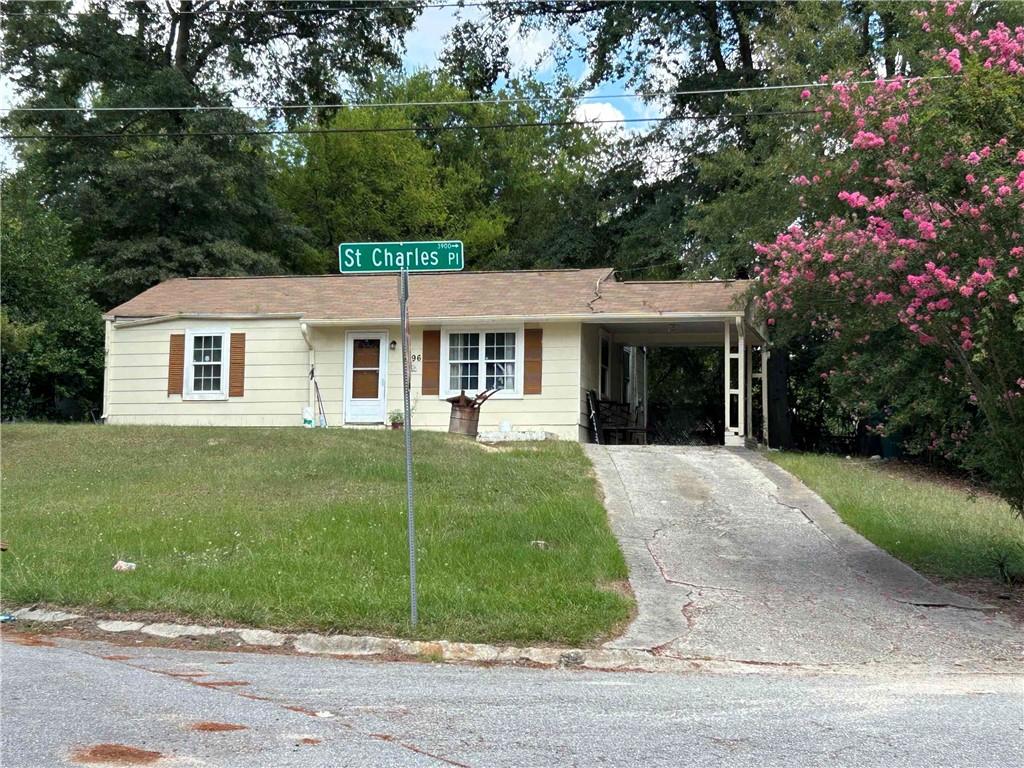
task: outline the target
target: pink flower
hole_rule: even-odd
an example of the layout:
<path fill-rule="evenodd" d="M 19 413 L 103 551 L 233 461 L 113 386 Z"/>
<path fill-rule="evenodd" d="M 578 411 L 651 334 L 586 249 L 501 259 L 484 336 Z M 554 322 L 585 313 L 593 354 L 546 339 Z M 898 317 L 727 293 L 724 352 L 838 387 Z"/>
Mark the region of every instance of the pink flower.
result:
<path fill-rule="evenodd" d="M 1011 293 L 1008 295 L 1008 299 L 1011 304 L 1015 305 L 1019 304 L 1019 299 L 1016 293 Z"/>
<path fill-rule="evenodd" d="M 972 151 L 965 159 L 966 162 L 972 165 L 978 165 L 981 161 L 981 156 L 976 152 Z"/>
<path fill-rule="evenodd" d="M 810 90 L 805 88 L 801 92 L 800 96 L 802 100 L 807 100 L 811 97 L 811 93 Z"/>
<path fill-rule="evenodd" d="M 854 137 L 851 145 L 856 149 L 874 149 L 885 146 L 885 139 L 869 131 L 860 130 Z"/>
<path fill-rule="evenodd" d="M 864 194 L 856 191 L 852 192 L 840 191 L 837 196 L 841 201 L 845 202 L 853 208 L 864 207 L 868 204 L 869 200 Z"/>

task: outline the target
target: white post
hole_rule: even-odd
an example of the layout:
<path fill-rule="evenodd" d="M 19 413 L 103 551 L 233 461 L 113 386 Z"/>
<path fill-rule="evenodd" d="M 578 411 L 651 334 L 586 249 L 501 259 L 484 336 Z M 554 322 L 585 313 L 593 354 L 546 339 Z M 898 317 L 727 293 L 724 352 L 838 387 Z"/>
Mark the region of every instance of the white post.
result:
<path fill-rule="evenodd" d="M 736 322 L 737 332 L 737 386 L 735 391 L 737 398 L 737 415 L 736 434 L 742 443 L 746 434 L 745 423 L 745 400 L 743 389 L 746 379 L 745 364 L 746 360 L 745 339 L 745 325 L 742 318 L 737 318 Z"/>
<path fill-rule="evenodd" d="M 754 376 L 753 371 L 753 344 L 746 347 L 745 365 L 746 375 L 745 384 L 746 390 L 745 394 L 746 398 L 746 414 L 744 435 L 747 437 L 753 437 L 753 410 L 752 385 Z"/>
<path fill-rule="evenodd" d="M 731 325 L 727 320 L 724 324 L 724 443 L 728 444 L 731 431 L 731 409 L 730 405 L 731 373 Z"/>

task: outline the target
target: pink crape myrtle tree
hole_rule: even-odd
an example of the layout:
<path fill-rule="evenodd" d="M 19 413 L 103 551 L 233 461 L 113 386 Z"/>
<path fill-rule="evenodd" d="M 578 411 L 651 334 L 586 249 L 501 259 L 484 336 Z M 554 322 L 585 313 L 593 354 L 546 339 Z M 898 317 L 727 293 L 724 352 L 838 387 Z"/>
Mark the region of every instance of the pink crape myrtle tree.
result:
<path fill-rule="evenodd" d="M 1024 511 L 1024 74 L 1024 27 L 1010 28 L 1001 23 L 984 30 L 969 29 L 969 10 L 956 3 L 941 3 L 916 13 L 924 30 L 935 40 L 932 69 L 918 77 L 898 77 L 863 83 L 866 72 L 821 79 L 831 86 L 800 94 L 814 115 L 808 130 L 820 147 L 817 164 L 791 179 L 802 188 L 801 210 L 794 212 L 795 223 L 772 242 L 757 245 L 760 309 L 780 340 L 811 328 L 832 347 L 831 366 L 819 372 L 857 415 L 877 414 L 875 429 L 883 433 L 912 411 L 917 433 L 927 435 L 930 448 L 979 469 L 1019 515 Z M 895 409 L 899 387 L 932 392 Z M 864 392 L 888 392 L 889 402 L 869 402 Z M 915 381 L 883 381 L 896 370 Z"/>

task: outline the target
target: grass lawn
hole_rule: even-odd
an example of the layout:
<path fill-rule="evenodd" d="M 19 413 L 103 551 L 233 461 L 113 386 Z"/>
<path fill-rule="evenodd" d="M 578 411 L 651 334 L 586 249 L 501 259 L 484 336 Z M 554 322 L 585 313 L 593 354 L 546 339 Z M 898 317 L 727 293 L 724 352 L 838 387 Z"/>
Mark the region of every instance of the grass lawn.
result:
<path fill-rule="evenodd" d="M 876 544 L 923 573 L 949 580 L 987 579 L 995 581 L 1001 578 L 998 560 L 1004 557 L 1010 574 L 1017 580 L 1024 579 L 1024 523 L 1012 514 L 1007 504 L 987 495 L 972 497 L 965 491 L 939 482 L 908 477 L 888 469 L 885 463 L 846 459 L 839 456 L 772 452 L 767 457 L 798 477 L 833 507 L 847 524 Z"/>
<path fill-rule="evenodd" d="M 462 439 L 435 433 L 415 433 L 420 627 L 409 628 L 404 464 L 401 431 L 11 425 L 2 427 L 2 533 L 10 548 L 2 557 L 2 596 L 6 606 L 39 602 L 106 610 L 173 614 L 199 621 L 476 641 L 586 643 L 609 633 L 629 617 L 633 603 L 615 590 L 628 572 L 607 522 L 586 457 L 575 443 L 545 443 L 490 452 Z M 118 558 L 138 563 L 134 573 L 115 573 L 111 567 Z M 533 540 L 548 541 L 547 550 L 530 545 Z"/>

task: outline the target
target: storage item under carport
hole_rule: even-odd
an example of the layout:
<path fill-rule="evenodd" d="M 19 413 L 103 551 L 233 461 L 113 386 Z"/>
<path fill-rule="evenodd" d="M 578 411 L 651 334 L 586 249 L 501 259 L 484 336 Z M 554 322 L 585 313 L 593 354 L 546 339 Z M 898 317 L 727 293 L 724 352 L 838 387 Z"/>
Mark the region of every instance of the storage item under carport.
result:
<path fill-rule="evenodd" d="M 446 399 L 452 406 L 449 427 L 449 433 L 460 434 L 475 438 L 478 433 L 480 406 L 499 390 L 495 389 L 482 392 L 472 398 L 466 395 L 464 389 L 459 395 Z"/>

